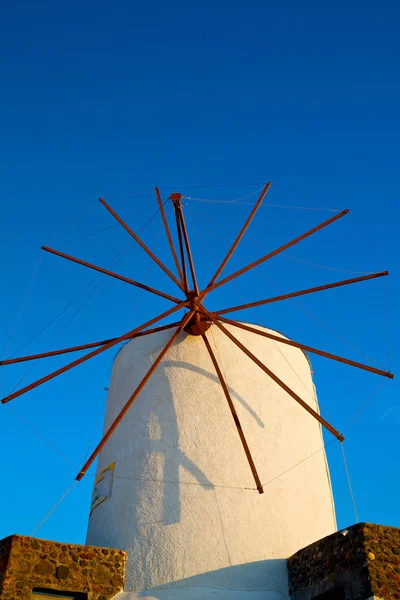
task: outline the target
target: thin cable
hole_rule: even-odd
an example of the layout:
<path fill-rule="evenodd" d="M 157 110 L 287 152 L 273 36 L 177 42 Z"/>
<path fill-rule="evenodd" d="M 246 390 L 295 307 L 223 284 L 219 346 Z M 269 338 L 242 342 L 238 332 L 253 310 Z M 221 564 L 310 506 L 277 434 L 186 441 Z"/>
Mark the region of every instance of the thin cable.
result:
<path fill-rule="evenodd" d="M 253 192 L 244 196 L 231 200 L 214 200 L 201 198 L 197 198 L 186 196 L 182 197 L 188 200 L 192 200 L 202 202 L 223 203 L 225 204 L 236 203 L 253 196 L 259 193 L 263 188 L 261 187 L 259 188 Z"/>
<path fill-rule="evenodd" d="M 355 518 L 357 524 L 359 522 L 356 505 L 352 488 L 349 472 L 345 455 L 344 450 L 343 443 L 341 442 L 340 444 L 342 452 L 343 459 L 346 473 L 349 489 L 353 507 Z"/>
<path fill-rule="evenodd" d="M 7 360 L 12 358 L 28 345 L 35 339 L 44 331 L 56 320 L 81 296 L 92 284 L 97 278 L 96 276 L 69 302 L 44 326 L 26 342 L 21 346 L 12 354 L 7 358 Z"/>
<path fill-rule="evenodd" d="M 42 520 L 35 528 L 31 533 L 30 535 L 33 536 L 41 527 L 54 511 L 61 503 L 64 499 L 70 492 L 77 483 L 78 483 L 76 479 L 73 482 L 67 490 L 56 503 L 50 510 Z"/>
<path fill-rule="evenodd" d="M 137 294 L 136 299 L 133 305 L 132 316 L 131 318 L 133 319 L 138 306 L 139 301 L 143 293 L 144 289 L 139 289 Z M 152 262 L 152 258 L 149 258 L 147 264 L 145 272 L 143 276 L 143 283 L 146 283 L 149 273 Z M 159 228 L 154 240 L 154 249 L 156 250 L 160 237 L 161 229 Z M 158 214 L 159 210 L 154 214 L 151 219 L 153 219 Z M 163 202 L 163 208 L 168 201 L 168 199 Z"/>
<path fill-rule="evenodd" d="M 90 439 L 86 453 L 83 462 L 82 460 L 82 464 L 85 464 L 90 452 L 97 430 L 98 427 L 101 419 L 101 417 L 104 411 L 104 407 L 103 405 L 98 415 L 92 435 Z M 78 468 L 75 469 L 78 471 Z"/>
<path fill-rule="evenodd" d="M 307 261 L 302 260 L 294 257 L 288 256 L 287 257 L 288 259 L 294 261 L 312 266 L 318 268 L 324 269 L 326 270 L 339 272 L 365 275 L 373 273 L 371 272 L 361 271 L 357 271 L 345 269 L 341 269 L 329 267 L 324 265 L 321 265 Z"/>
<path fill-rule="evenodd" d="M 360 415 L 365 409 L 367 406 L 377 394 L 380 389 L 384 384 L 386 380 L 382 380 L 377 386 L 373 393 L 369 396 L 352 418 L 349 421 L 343 430 L 343 433 L 347 430 Z"/>
<path fill-rule="evenodd" d="M 101 417 L 104 411 L 104 405 L 100 411 L 98 415 L 92 435 L 90 439 L 86 453 L 84 458 L 82 464 L 86 463 L 88 457 L 100 422 Z M 133 308 L 132 315 L 133 320 L 135 313 L 137 309 L 139 300 L 144 290 L 139 288 Z M 151 258 L 149 258 L 143 280 L 143 283 L 145 283 L 150 269 L 151 262 Z M 157 215 L 158 211 L 155 212 L 146 224 L 150 224 L 153 219 Z M 155 241 L 157 242 L 159 239 L 160 229 Z M 165 200 L 164 204 L 167 202 Z"/>
<path fill-rule="evenodd" d="M 300 262 L 308 265 L 327 270 L 332 271 L 353 273 L 360 274 L 370 274 L 370 272 L 363 271 L 363 272 L 345 269 L 336 268 L 320 265 L 310 262 L 304 261 L 286 254 L 282 257 L 290 260 Z M 228 233 L 236 233 L 233 228 L 228 227 L 220 222 L 192 206 L 187 205 L 204 218 L 210 221 L 220 229 L 221 228 L 225 229 Z M 258 242 L 250 238 L 247 238 L 247 241 L 253 245 L 265 250 L 264 246 Z"/>
<path fill-rule="evenodd" d="M 388 370 L 390 373 L 391 365 L 390 341 L 389 314 L 388 296 L 386 279 L 385 277 L 384 286 L 384 292 L 385 320 L 386 338 L 387 354 L 388 366 Z"/>
<path fill-rule="evenodd" d="M 17 411 L 14 407 L 10 405 L 9 410 L 13 411 L 16 416 L 17 416 L 27 425 L 47 444 L 64 460 L 77 471 L 79 469 L 55 446 L 31 423 Z"/>
<path fill-rule="evenodd" d="M 104 282 L 103 278 L 98 284 L 81 304 L 64 325 L 52 339 L 45 349 L 45 352 L 49 350 L 68 326 L 74 319 L 80 311 L 87 303 L 93 296 L 94 294 Z M 13 393 L 20 384 L 21 384 L 37 365 L 40 359 L 36 359 L 31 365 L 28 369 L 13 387 L 10 393 Z M 123 258 L 132 242 L 130 241 L 116 255 L 117 259 L 115 257 L 114 260 L 113 265 L 117 264 L 117 262 Z M 84 289 L 84 291 L 94 282 L 99 279 L 100 276 L 96 276 Z"/>
<path fill-rule="evenodd" d="M 325 410 L 324 411 L 319 402 L 316 398 L 310 391 L 300 376 L 283 353 L 280 348 L 278 343 L 273 340 L 271 340 L 276 348 L 282 356 L 292 370 L 314 402 L 318 405 L 321 413 L 325 415 L 328 420 L 331 420 Z M 193 227 L 193 230 L 200 239 L 201 239 L 204 246 L 211 255 L 217 256 L 203 240 L 195 227 Z M 236 284 L 233 284 L 238 295 L 241 299 L 245 301 L 245 299 L 240 289 Z M 213 336 L 214 344 L 215 348 L 217 349 L 215 341 Z"/>
<path fill-rule="evenodd" d="M 90 203 L 87 207 L 83 212 L 83 213 L 79 215 L 77 219 L 76 219 L 62 231 L 62 235 L 64 236 L 68 231 L 86 215 L 90 212 L 92 211 L 95 206 L 95 203 Z"/>
<path fill-rule="evenodd" d="M 179 481 L 174 481 L 162 479 L 145 478 L 129 476 L 121 476 L 113 475 L 113 479 L 131 480 L 148 482 L 155 483 L 164 483 L 180 485 L 194 486 L 216 488 L 221 488 L 234 489 L 256 491 L 258 489 L 249 487 L 239 486 L 222 485 L 210 483 L 202 483 Z M 85 474 L 94 477 L 97 475 L 92 473 Z"/>
<path fill-rule="evenodd" d="M 389 315 L 388 294 L 387 283 L 385 278 L 384 284 L 383 293 L 385 329 L 386 331 L 386 342 L 388 361 L 388 371 L 390 371 L 391 356 L 390 349 L 389 321 Z M 375 260 L 377 265 L 381 265 L 379 257 L 371 243 L 367 239 L 364 235 L 361 229 L 359 229 L 355 222 L 351 221 L 353 229 L 357 235 L 364 247 L 373 259 Z"/>
<path fill-rule="evenodd" d="M 44 326 L 26 342 L 21 346 L 12 354 L 6 360 L 12 358 L 28 345 L 42 333 L 68 309 L 92 284 L 99 279 L 100 275 L 97 275 L 69 302 Z M 114 257 L 111 262 L 111 266 L 113 266 L 119 262 L 123 256 L 126 249 L 134 242 L 131 239 Z M 139 232 L 140 233 L 146 226 L 150 224 L 151 220 L 155 217 L 158 211 L 147 221 Z M 122 256 L 118 256 L 122 253 Z"/>
<path fill-rule="evenodd" d="M 305 383 L 291 363 L 289 361 L 280 348 L 279 343 L 274 340 L 271 340 L 276 348 L 294 373 L 312 400 L 315 402 L 321 413 L 323 413 L 328 420 L 331 421 L 331 419 L 324 409 L 323 410 L 319 402 L 316 397 L 315 388 L 314 389 L 314 394 L 310 391 Z"/>
<path fill-rule="evenodd" d="M 56 335 L 45 349 L 46 352 L 51 348 L 63 332 L 92 297 L 105 281 L 104 276 L 95 288 L 91 292 Z M 111 264 L 112 267 L 116 265 L 125 255 L 133 242 L 131 239 L 114 257 Z M 30 367 L 14 386 L 10 393 L 13 393 L 16 389 L 34 369 L 40 359 L 36 359 Z M 139 232 L 141 232 L 153 221 L 159 210 L 158 208 L 155 213 L 148 219 Z M 84 292 L 94 281 L 98 280 L 101 276 L 97 275 L 83 290 Z M 41 330 L 46 329 L 57 317 L 57 316 L 48 324 Z M 79 292 L 78 296 L 82 294 Z M 71 304 L 69 302 L 68 308 Z M 40 331 L 35 337 L 39 335 Z M 64 309 L 60 312 L 64 312 Z"/>
<path fill-rule="evenodd" d="M 167 191 L 169 190 L 200 189 L 241 187 L 264 186 L 267 179 L 261 182 L 251 183 L 238 183 L 218 184 L 186 185 L 182 186 L 180 185 L 163 187 L 165 186 L 158 186 L 160 190 Z M 341 207 L 318 199 L 306 193 L 291 189 L 286 188 L 274 182 L 270 184 L 292 194 L 304 197 L 312 200 L 320 204 L 324 204 L 338 210 L 343 210 Z M 105 197 L 106 200 L 119 199 L 134 199 L 145 198 L 153 196 L 153 192 L 152 194 L 147 194 L 128 196 L 111 196 Z"/>
<path fill-rule="evenodd" d="M 265 203 L 261 205 L 261 208 L 267 207 L 291 209 L 314 211 L 339 212 L 338 210 L 328 208 L 312 207 L 308 207 L 292 205 L 270 204 Z M 254 204 L 250 202 L 243 202 L 236 200 L 228 200 L 230 201 L 222 200 L 218 200 L 204 199 L 189 197 L 184 197 L 189 200 L 202 203 L 215 204 L 233 204 L 249 206 L 254 206 Z M 245 198 L 250 196 L 254 194 L 250 194 L 249 196 L 245 196 Z"/>
<path fill-rule="evenodd" d="M 29 284 L 24 298 L 20 309 L 14 324 L 12 331 L 5 348 L 4 355 L 6 355 L 7 351 L 14 336 L 18 324 L 21 318 L 27 301 L 31 291 L 32 287 L 37 275 L 39 267 L 43 258 L 43 253 L 41 252 Z"/>
<path fill-rule="evenodd" d="M 152 194 L 146 194 L 126 196 L 103 196 L 104 201 L 105 200 L 109 200 L 128 199 L 139 199 L 151 197 L 154 197 L 154 192 L 150 193 Z"/>
<path fill-rule="evenodd" d="M 314 197 L 309 194 L 301 192 L 291 189 L 285 188 L 279 184 L 278 184 L 274 182 L 270 184 L 281 189 L 284 191 L 307 198 L 321 204 L 326 204 L 326 205 L 334 208 L 339 210 L 343 210 L 343 207 L 323 201 L 320 200 Z"/>
<path fill-rule="evenodd" d="M 338 441 L 336 438 L 335 438 L 314 452 L 297 463 L 290 467 L 286 470 L 273 478 L 267 482 L 262 484 L 262 488 L 272 483 L 282 476 L 289 472 L 312 457 L 318 453 L 324 450 L 330 445 Z"/>
<path fill-rule="evenodd" d="M 300 310 L 333 334 L 337 338 L 350 347 L 355 350 L 374 364 L 379 367 L 385 368 L 377 362 L 371 357 L 365 353 L 359 348 L 350 342 L 340 334 L 334 330 L 323 321 L 315 316 L 308 310 L 296 299 L 293 304 Z M 257 273 L 258 277 L 259 277 L 265 281 L 275 290 L 282 293 L 281 289 L 270 281 L 270 280 L 260 273 Z M 200 215 L 207 218 L 217 224 L 219 228 L 227 229 L 224 225 L 205 215 L 197 209 L 195 209 Z M 250 240 L 248 240 L 254 245 L 261 246 L 257 243 Z"/>
<path fill-rule="evenodd" d="M 115 223 L 99 230 L 90 233 L 70 241 L 65 242 L 67 245 L 70 244 L 92 237 L 111 229 L 111 228 L 118 227 L 121 225 L 119 223 Z M 151 205 L 132 215 L 131 215 L 124 220 L 128 221 L 137 216 L 149 210 L 158 204 L 156 203 L 155 203 Z"/>

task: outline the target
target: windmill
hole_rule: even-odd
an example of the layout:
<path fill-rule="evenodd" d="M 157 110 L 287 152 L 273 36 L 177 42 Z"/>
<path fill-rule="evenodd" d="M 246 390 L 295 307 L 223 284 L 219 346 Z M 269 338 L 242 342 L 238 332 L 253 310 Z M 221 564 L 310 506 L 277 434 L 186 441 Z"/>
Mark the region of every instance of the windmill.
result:
<path fill-rule="evenodd" d="M 211 598 L 251 600 L 288 597 L 286 559 L 299 549 L 337 531 L 334 506 L 321 429 L 326 428 L 341 444 L 345 436 L 320 414 L 308 357 L 310 353 L 390 379 L 393 373 L 289 339 L 276 331 L 229 318 L 230 314 L 319 292 L 387 276 L 387 270 L 234 305 L 208 310 L 207 299 L 212 292 L 338 221 L 350 212 L 346 209 L 231 274 L 223 273 L 272 185 L 267 183 L 225 256 L 204 289 L 199 287 L 183 207 L 186 196 L 173 192 L 164 202 L 157 187 L 157 201 L 175 270 L 174 274 L 103 198 L 101 204 L 177 287 L 176 296 L 44 245 L 43 250 L 162 298 L 173 306 L 118 337 L 1 361 L 2 366 L 87 350 L 86 354 L 2 399 L 3 405 L 124 342 L 114 362 L 102 439 L 75 475 L 80 482 L 98 456 L 98 460 L 86 544 L 125 549 L 128 559 L 125 590 L 140 598 L 185 599 Z M 165 208 L 171 208 L 177 231 L 173 237 Z M 180 320 L 163 325 L 163 320 L 183 310 Z M 182 471 L 190 476 L 183 480 Z"/>
<path fill-rule="evenodd" d="M 317 412 L 283 381 L 228 329 L 228 325 L 329 359 L 391 379 L 392 373 L 285 338 L 226 317 L 227 314 L 339 287 L 353 284 L 388 275 L 388 270 L 254 301 L 240 305 L 226 307 L 210 312 L 206 306 L 206 297 L 215 290 L 297 244 L 347 215 L 350 210 L 343 210 L 309 230 L 228 276 L 222 277 L 223 272 L 267 194 L 271 184 L 267 182 L 249 215 L 226 255 L 204 289 L 199 289 L 182 203 L 182 193 L 172 193 L 167 199 L 173 206 L 179 248 L 175 247 L 160 191 L 156 187 L 156 194 L 165 232 L 176 269 L 176 275 L 152 251 L 104 199 L 99 199 L 102 205 L 177 286 L 180 295 L 176 297 L 127 277 L 46 246 L 41 247 L 47 252 L 122 281 L 172 302 L 173 307 L 118 337 L 79 345 L 52 351 L 0 361 L 2 366 L 85 350 L 90 352 L 0 400 L 5 404 L 73 368 L 78 366 L 122 342 L 170 329 L 174 331 L 150 368 L 130 396 L 96 447 L 77 474 L 76 479 L 81 480 L 106 444 L 144 388 L 171 347 L 183 331 L 192 336 L 200 336 L 208 352 L 227 402 L 258 492 L 262 494 L 264 490 L 226 381 L 206 332 L 212 325 L 220 331 L 296 402 L 337 439 L 341 442 L 345 439 L 337 429 Z M 187 311 L 181 320 L 167 325 L 155 325 L 171 315 L 183 309 Z"/>

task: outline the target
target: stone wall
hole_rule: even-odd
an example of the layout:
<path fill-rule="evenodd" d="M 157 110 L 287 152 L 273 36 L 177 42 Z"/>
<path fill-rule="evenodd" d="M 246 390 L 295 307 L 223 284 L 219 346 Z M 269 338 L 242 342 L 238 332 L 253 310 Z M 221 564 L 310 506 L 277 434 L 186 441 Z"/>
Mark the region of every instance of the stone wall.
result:
<path fill-rule="evenodd" d="M 366 523 L 360 523 L 322 539 L 294 554 L 288 562 L 291 595 L 294 600 L 310 600 L 318 596 L 342 588 L 341 592 L 346 600 L 366 600 L 373 597 L 383 600 L 400 600 L 400 529 L 396 528 Z"/>
<path fill-rule="evenodd" d="M 66 544 L 17 535 L 13 535 L 0 541 L 0 600 L 30 600 L 30 594 L 34 588 L 43 588 L 65 592 L 84 593 L 89 600 L 109 600 L 124 588 L 126 554 L 121 550 L 106 548 Z"/>

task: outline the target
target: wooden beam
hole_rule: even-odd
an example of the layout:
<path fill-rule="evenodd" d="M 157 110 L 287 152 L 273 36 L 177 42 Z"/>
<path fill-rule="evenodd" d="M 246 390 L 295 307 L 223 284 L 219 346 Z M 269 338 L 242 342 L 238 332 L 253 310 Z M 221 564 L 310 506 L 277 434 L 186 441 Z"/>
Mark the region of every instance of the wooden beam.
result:
<path fill-rule="evenodd" d="M 247 219 L 234 242 L 228 252 L 224 259 L 211 279 L 207 286 L 207 288 L 211 287 L 223 270 L 230 259 L 233 253 L 244 235 L 262 202 L 269 189 L 271 185 L 271 182 L 268 182 L 264 187 L 258 200 L 254 206 Z"/>
<path fill-rule="evenodd" d="M 205 295 L 235 278 L 261 264 L 267 260 L 273 257 L 303 240 L 344 216 L 350 212 L 346 209 L 301 235 L 287 243 L 281 246 L 277 249 L 265 255 L 259 259 L 219 281 L 215 283 L 211 286 L 206 288 L 201 292 L 200 299 L 202 299 Z"/>
<path fill-rule="evenodd" d="M 217 316 L 218 320 L 231 325 L 235 326 L 239 328 L 281 343 L 295 347 L 305 351 L 331 359 L 342 363 L 392 379 L 394 378 L 393 373 L 386 371 L 361 363 L 333 354 L 284 338 L 277 336 L 265 331 L 257 329 L 248 325 L 222 317 Z"/>
<path fill-rule="evenodd" d="M 203 339 L 208 351 L 227 401 L 236 427 L 243 447 L 259 493 L 262 494 L 264 491 L 247 442 L 239 419 L 223 375 L 209 341 L 204 333 L 201 333 Z"/>
<path fill-rule="evenodd" d="M 265 365 L 251 352 L 228 330 L 217 319 L 213 314 L 209 313 L 205 307 L 196 299 L 194 302 L 204 314 L 208 316 L 223 333 L 250 358 L 276 383 L 321 424 L 340 441 L 344 441 L 344 436 L 340 433 L 314 410 Z"/>
<path fill-rule="evenodd" d="M 184 289 L 184 285 L 183 274 L 181 269 L 172 238 L 169 227 L 161 197 L 158 187 L 155 188 L 158 203 L 164 226 L 169 244 L 171 251 L 182 285 L 182 289 Z"/>
<path fill-rule="evenodd" d="M 123 276 L 97 266 L 82 260 L 45 246 L 41 246 L 43 250 L 89 268 L 112 277 L 130 284 L 157 295 L 176 303 L 180 303 L 181 300 L 172 296 L 168 295 L 161 291 L 148 286 Z"/>
<path fill-rule="evenodd" d="M 174 208 L 176 223 L 177 232 L 178 238 L 178 242 L 180 251 L 181 263 L 182 267 L 183 279 L 184 290 L 187 295 L 188 291 L 189 291 L 188 282 L 186 264 L 181 227 L 181 224 L 177 208 L 176 209 L 176 204 L 174 201 Z"/>
<path fill-rule="evenodd" d="M 217 315 L 227 314 L 236 311 L 242 310 L 280 301 L 309 294 L 347 285 L 381 277 L 389 275 L 388 271 L 384 271 L 354 278 L 310 288 L 261 300 L 220 310 L 214 311 Z"/>
<path fill-rule="evenodd" d="M 190 311 L 183 319 L 174 333 L 149 369 L 124 406 L 104 435 L 99 443 L 81 469 L 76 477 L 76 480 L 81 480 L 89 468 L 103 448 L 126 414 L 136 399 L 139 394 L 153 374 L 156 369 L 167 352 L 179 335 L 183 330 L 185 326 L 193 315 L 193 311 Z"/>
<path fill-rule="evenodd" d="M 0 361 L 0 366 L 2 366 L 50 357 L 97 347 L 102 346 L 114 341 L 119 338 L 111 338 L 105 340 L 57 350 L 47 352 L 43 353 L 14 358 Z M 172 328 L 178 326 L 180 322 L 175 322 L 171 324 L 153 328 L 134 334 L 126 339 L 133 339 Z"/>
<path fill-rule="evenodd" d="M 9 395 L 1 400 L 3 405 L 17 397 L 22 395 L 46 382 L 94 357 L 119 343 L 128 339 L 133 335 L 165 318 L 189 304 L 189 301 L 184 301 L 179 304 L 138 327 L 119 337 L 99 348 L 70 363 L 29 385 Z"/>
<path fill-rule="evenodd" d="M 140 246 L 153 260 L 176 284 L 182 291 L 183 288 L 181 283 L 173 274 L 158 258 L 147 246 L 133 231 L 112 208 L 103 198 L 100 198 L 100 201 L 103 205 L 114 217 L 131 236 Z"/>
<path fill-rule="evenodd" d="M 182 231 L 188 257 L 190 269 L 192 277 L 193 285 L 197 297 L 199 295 L 199 291 L 195 272 L 193 259 L 188 235 L 181 204 L 180 203 L 175 203 L 178 213 L 178 217 L 180 220 Z"/>

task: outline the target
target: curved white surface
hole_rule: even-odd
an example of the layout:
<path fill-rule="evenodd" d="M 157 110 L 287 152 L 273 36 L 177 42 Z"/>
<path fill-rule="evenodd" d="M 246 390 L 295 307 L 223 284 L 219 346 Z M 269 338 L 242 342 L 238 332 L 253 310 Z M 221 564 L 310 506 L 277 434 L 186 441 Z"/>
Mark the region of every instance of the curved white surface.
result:
<path fill-rule="evenodd" d="M 286 558 L 301 548 L 335 531 L 336 523 L 325 453 L 321 451 L 304 460 L 323 446 L 320 425 L 213 325 L 207 335 L 220 363 L 264 488 L 264 494 L 258 494 L 246 457 L 221 387 L 202 338 L 181 334 L 100 455 L 97 472 L 115 461 L 112 495 L 91 512 L 86 543 L 125 549 L 128 554 L 126 590 L 131 598 L 192 599 L 211 597 L 226 600 L 266 598 L 270 600 L 287 597 Z M 108 400 L 105 429 L 110 425 L 171 335 L 171 330 L 132 340 L 119 352 L 114 365 Z M 230 330 L 262 361 L 311 406 L 318 411 L 308 360 L 302 351 L 230 326 Z"/>

